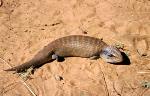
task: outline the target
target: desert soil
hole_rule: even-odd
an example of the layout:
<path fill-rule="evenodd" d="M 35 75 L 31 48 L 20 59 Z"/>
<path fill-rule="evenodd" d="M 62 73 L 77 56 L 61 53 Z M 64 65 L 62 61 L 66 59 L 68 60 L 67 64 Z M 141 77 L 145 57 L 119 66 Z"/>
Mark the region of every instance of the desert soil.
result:
<path fill-rule="evenodd" d="M 150 0 L 0 0 L 0 70 L 0 96 L 150 96 L 150 26 Z M 6 72 L 2 70 L 21 64 L 30 59 L 40 50 L 47 44 L 57 38 L 73 34 L 93 36 L 93 37 L 102 38 L 106 42 L 111 45 L 118 45 L 124 53 L 128 56 L 130 60 L 130 64 L 120 65 L 115 65 L 107 63 L 100 59 L 96 60 L 91 60 L 86 58 L 82 58 L 76 57 L 67 58 L 62 62 L 53 61 L 55 62 L 48 63 L 35 70 L 34 74 L 30 75 L 27 80 L 24 81 L 18 74 L 11 74 L 14 72 Z"/>

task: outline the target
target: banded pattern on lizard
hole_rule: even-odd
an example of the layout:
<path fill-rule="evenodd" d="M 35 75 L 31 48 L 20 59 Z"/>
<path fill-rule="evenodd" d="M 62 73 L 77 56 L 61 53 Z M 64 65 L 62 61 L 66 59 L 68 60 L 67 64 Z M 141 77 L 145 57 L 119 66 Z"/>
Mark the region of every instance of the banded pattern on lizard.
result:
<path fill-rule="evenodd" d="M 59 57 L 75 57 L 92 58 L 101 57 L 103 60 L 109 63 L 119 63 L 123 61 L 123 57 L 121 54 L 120 50 L 113 46 L 110 46 L 108 45 L 100 39 L 88 36 L 76 35 L 70 35 L 65 37 L 59 38 L 53 41 L 46 46 L 40 51 L 30 60 L 26 62 L 21 65 L 8 69 L 4 70 L 7 71 L 15 71 L 20 72 L 25 70 L 26 69 L 31 67 L 32 65 L 34 69 L 35 68 L 51 61 L 56 60 L 54 59 L 59 59 Z"/>

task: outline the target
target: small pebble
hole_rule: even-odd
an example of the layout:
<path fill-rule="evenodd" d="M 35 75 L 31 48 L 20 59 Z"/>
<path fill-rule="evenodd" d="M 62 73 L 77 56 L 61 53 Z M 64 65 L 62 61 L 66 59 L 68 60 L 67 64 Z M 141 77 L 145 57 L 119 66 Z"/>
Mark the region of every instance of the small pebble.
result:
<path fill-rule="evenodd" d="M 45 30 L 43 27 L 41 30 Z"/>
<path fill-rule="evenodd" d="M 88 34 L 87 31 L 83 31 L 83 34 Z"/>
<path fill-rule="evenodd" d="M 55 75 L 55 79 L 58 81 L 64 80 L 62 79 L 64 78 L 58 75 Z"/>
<path fill-rule="evenodd" d="M 145 81 L 143 82 L 142 83 L 142 87 L 146 88 L 150 88 L 150 82 L 146 81 Z"/>

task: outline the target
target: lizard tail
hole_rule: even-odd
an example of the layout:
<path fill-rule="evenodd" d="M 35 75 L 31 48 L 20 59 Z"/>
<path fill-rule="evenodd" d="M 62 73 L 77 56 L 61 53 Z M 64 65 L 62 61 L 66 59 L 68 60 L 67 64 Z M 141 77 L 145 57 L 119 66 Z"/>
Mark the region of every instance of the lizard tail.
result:
<path fill-rule="evenodd" d="M 31 60 L 24 63 L 15 67 L 9 69 L 3 70 L 6 71 L 14 71 L 19 72 L 26 71 L 26 69 L 31 68 L 29 67 L 35 68 L 39 67 L 46 63 L 53 61 L 55 59 L 52 59 L 52 54 L 54 54 L 50 52 L 50 53 L 45 55 L 41 54 L 43 52 L 38 53 L 32 60 L 31 58 Z"/>
<path fill-rule="evenodd" d="M 31 60 L 22 64 L 9 69 L 3 70 L 6 71 L 14 71 L 18 72 L 25 71 L 25 69 L 27 69 L 31 67 L 34 63 L 33 64 L 33 60 Z"/>

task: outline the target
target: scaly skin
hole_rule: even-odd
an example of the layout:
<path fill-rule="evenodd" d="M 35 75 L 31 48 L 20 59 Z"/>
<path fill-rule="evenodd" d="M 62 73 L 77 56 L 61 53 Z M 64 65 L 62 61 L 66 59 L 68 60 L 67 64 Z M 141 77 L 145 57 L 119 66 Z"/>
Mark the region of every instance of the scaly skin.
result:
<path fill-rule="evenodd" d="M 123 59 L 120 51 L 116 48 L 108 45 L 100 39 L 92 37 L 79 35 L 71 35 L 69 36 L 63 37 L 55 40 L 50 43 L 46 46 L 33 57 L 34 58 L 27 62 L 26 62 L 21 65 L 14 67 L 10 69 L 4 70 L 7 71 L 15 71 L 20 72 L 26 69 L 31 67 L 32 65 L 35 69 L 35 67 L 40 66 L 48 62 L 52 61 L 59 58 L 56 57 L 80 57 L 87 58 L 100 57 L 106 61 L 106 62 L 113 63 L 118 63 L 122 62 L 122 58 Z"/>

